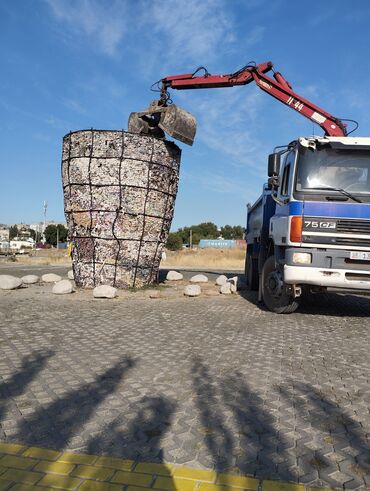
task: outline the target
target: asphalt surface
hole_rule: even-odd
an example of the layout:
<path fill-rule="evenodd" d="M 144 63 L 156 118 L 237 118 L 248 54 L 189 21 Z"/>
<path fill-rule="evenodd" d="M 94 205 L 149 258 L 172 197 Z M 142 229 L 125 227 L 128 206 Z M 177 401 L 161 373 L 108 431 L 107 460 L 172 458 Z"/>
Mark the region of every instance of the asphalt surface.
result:
<path fill-rule="evenodd" d="M 349 489 L 366 489 L 370 482 L 370 356 L 370 298 L 348 294 L 313 295 L 296 313 L 284 316 L 271 313 L 258 304 L 255 295 L 244 291 L 237 295 L 184 298 L 181 285 L 161 289 L 162 298 L 151 299 L 143 292 L 121 295 L 115 300 L 94 300 L 90 290 L 66 296 L 53 296 L 50 285 L 34 285 L 14 291 L 0 291 L 0 440 L 155 462 L 170 462 L 231 472 L 238 471 L 264 479 L 279 479 Z M 60 267 L 32 268 L 21 265 L 1 265 L 0 273 L 21 276 L 30 272 L 54 272 L 65 274 L 68 269 Z M 214 280 L 215 272 L 207 275 Z"/>

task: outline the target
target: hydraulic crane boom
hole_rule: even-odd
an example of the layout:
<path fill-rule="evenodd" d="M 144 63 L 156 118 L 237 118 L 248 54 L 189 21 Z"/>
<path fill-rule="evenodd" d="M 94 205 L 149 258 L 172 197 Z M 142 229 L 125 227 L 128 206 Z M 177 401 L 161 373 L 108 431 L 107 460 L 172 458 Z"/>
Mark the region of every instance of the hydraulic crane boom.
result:
<path fill-rule="evenodd" d="M 272 62 L 269 61 L 255 66 L 247 66 L 233 74 L 227 75 L 211 75 L 207 73 L 203 76 L 195 76 L 192 74 L 187 74 L 165 77 L 162 81 L 162 90 L 166 91 L 169 88 L 181 90 L 192 89 L 202 89 L 209 88 L 230 87 L 249 84 L 253 81 L 257 84 L 259 88 L 316 123 L 321 126 L 327 136 L 347 136 L 346 128 L 342 121 L 296 93 L 289 82 L 285 79 L 281 73 L 275 71 Z M 268 71 L 273 71 L 273 78 L 266 75 Z"/>
<path fill-rule="evenodd" d="M 179 90 L 216 88 L 222 88 L 248 84 L 254 81 L 258 87 L 283 103 L 317 124 L 322 128 L 326 136 L 347 136 L 346 126 L 340 119 L 333 116 L 329 113 L 301 96 L 294 91 L 291 85 L 280 72 L 275 71 L 272 62 L 269 61 L 258 65 L 250 64 L 232 74 L 222 75 L 212 75 L 202 66 L 193 73 L 164 77 L 160 82 L 160 101 L 153 101 L 147 109 L 140 113 L 131 113 L 129 120 L 129 130 L 133 132 L 152 134 L 156 136 L 164 136 L 163 130 L 183 142 L 192 145 L 196 130 L 196 120 L 191 114 L 173 104 L 168 104 L 170 97 L 168 93 L 169 88 Z M 201 69 L 205 72 L 202 76 L 196 75 Z M 266 75 L 269 71 L 273 71 L 273 78 Z"/>

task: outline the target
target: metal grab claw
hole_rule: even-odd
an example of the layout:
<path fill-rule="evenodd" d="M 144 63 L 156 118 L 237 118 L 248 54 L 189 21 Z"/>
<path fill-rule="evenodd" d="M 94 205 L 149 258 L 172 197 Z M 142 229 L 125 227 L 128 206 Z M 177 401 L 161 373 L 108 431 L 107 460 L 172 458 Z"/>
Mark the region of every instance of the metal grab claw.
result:
<path fill-rule="evenodd" d="M 168 133 L 172 137 L 188 145 L 192 145 L 196 134 L 196 120 L 194 116 L 180 107 L 173 104 L 167 106 L 162 104 L 161 101 L 152 101 L 148 108 L 141 112 L 132 112 L 129 117 L 128 124 L 128 131 L 134 133 L 151 135 L 160 138 L 165 138 L 164 132 Z"/>

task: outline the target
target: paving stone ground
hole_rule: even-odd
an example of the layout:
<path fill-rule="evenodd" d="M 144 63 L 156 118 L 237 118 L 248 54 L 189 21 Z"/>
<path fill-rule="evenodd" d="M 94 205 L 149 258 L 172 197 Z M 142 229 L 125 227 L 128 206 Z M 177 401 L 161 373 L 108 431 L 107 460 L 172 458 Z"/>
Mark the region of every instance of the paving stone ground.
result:
<path fill-rule="evenodd" d="M 72 451 L 128 459 L 137 462 L 168 463 L 231 473 L 239 472 L 261 479 L 292 481 L 314 486 L 331 486 L 343 489 L 366 489 L 370 484 L 370 418 L 369 413 L 370 379 L 370 298 L 350 294 L 314 296 L 297 313 L 287 316 L 272 314 L 259 306 L 254 294 L 189 299 L 174 295 L 161 299 L 149 299 L 142 296 L 124 297 L 113 300 L 93 300 L 90 292 L 79 292 L 69 296 L 53 296 L 50 286 L 33 286 L 0 294 L 0 440 L 62 451 Z"/>

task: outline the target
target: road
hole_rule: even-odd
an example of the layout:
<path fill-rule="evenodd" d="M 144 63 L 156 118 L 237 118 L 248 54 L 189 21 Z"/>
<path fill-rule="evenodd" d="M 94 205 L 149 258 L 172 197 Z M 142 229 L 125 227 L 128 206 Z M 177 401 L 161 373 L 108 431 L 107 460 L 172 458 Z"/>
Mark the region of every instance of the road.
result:
<path fill-rule="evenodd" d="M 184 298 L 182 288 L 163 288 L 161 299 L 149 299 L 145 292 L 120 295 L 116 300 L 93 300 L 91 291 L 77 292 L 68 296 L 54 296 L 49 285 L 34 286 L 9 292 L 0 291 L 0 393 L 0 439 L 61 450 L 65 449 L 156 462 L 169 462 L 222 471 L 238 471 L 265 479 L 278 479 L 350 489 L 365 489 L 370 483 L 370 419 L 369 415 L 370 379 L 370 298 L 350 294 L 314 296 L 296 313 L 285 316 L 272 314 L 259 305 L 254 294 L 243 292 L 239 295 Z M 29 272 L 30 268 L 2 265 L 0 272 L 20 276 Z M 46 267 L 44 272 L 51 271 L 65 274 L 68 268 Z"/>

